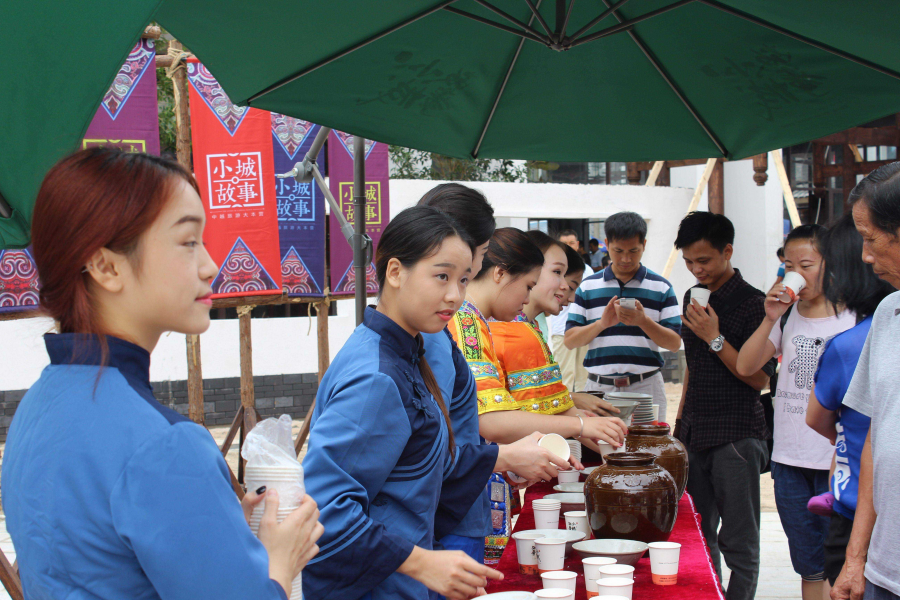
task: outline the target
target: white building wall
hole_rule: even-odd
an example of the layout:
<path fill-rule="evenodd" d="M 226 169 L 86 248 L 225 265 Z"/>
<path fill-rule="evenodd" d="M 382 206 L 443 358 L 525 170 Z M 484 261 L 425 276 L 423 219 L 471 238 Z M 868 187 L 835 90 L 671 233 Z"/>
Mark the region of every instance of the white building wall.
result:
<path fill-rule="evenodd" d="M 526 228 L 528 218 L 605 218 L 624 209 L 637 212 L 648 220 L 648 244 L 643 263 L 661 274 L 675 238 L 678 223 L 687 209 L 703 167 L 684 167 L 671 170 L 673 187 L 617 186 L 553 184 L 480 183 L 472 185 L 483 191 L 494 207 L 499 226 Z M 781 239 L 781 200 L 777 180 L 773 171 L 765 188 L 758 188 L 753 181 L 750 160 L 725 164 L 726 214 L 734 221 L 737 229 L 735 264 L 741 267 L 750 282 L 760 288 L 772 283 L 777 265 L 775 254 Z M 317 358 L 315 318 L 294 317 L 290 318 L 254 320 L 252 332 L 254 375 L 316 372 Z M 44 318 L 0 322 L 0 390 L 26 389 L 35 381 L 48 362 L 41 337 L 53 324 Z M 204 378 L 239 377 L 238 320 L 216 320 L 201 338 L 202 368 Z M 186 351 L 184 335 L 170 334 L 161 339 L 152 356 L 151 377 L 153 381 L 182 380 L 186 378 Z M 429 189 L 439 182 L 394 179 L 391 183 L 391 216 L 412 205 Z M 332 357 L 337 353 L 355 326 L 352 300 L 337 301 L 337 315 L 329 318 L 329 340 Z M 684 291 L 695 282 L 678 258 L 670 278 L 680 300 Z M 703 199 L 700 210 L 707 208 Z"/>

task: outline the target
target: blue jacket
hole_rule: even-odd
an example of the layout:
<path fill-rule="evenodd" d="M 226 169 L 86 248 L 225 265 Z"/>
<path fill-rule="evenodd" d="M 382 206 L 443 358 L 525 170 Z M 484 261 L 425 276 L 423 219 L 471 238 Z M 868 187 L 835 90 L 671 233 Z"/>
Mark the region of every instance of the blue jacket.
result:
<path fill-rule="evenodd" d="M 46 335 L 45 340 L 51 363 L 20 403 L 10 429 L 2 467 L 3 506 L 17 555 L 26 599 L 160 598 L 194 600 L 198 598 L 237 599 L 255 598 L 286 599 L 283 588 L 269 578 L 267 552 L 250 531 L 230 482 L 229 470 L 209 432 L 162 405 L 154 398 L 149 382 L 150 353 L 137 346 L 109 336 L 108 366 L 100 368 L 101 348 L 96 337 L 72 334 Z"/>
<path fill-rule="evenodd" d="M 325 533 L 319 541 L 320 551 L 303 572 L 303 594 L 307 598 L 354 600 L 370 593 L 372 600 L 393 599 L 425 600 L 429 592 L 424 585 L 396 571 L 416 546 L 432 550 L 435 514 L 440 499 L 458 523 L 481 493 L 497 459 L 467 445 L 457 449 L 455 460 L 451 459 L 447 426 L 436 401 L 428 391 L 420 372 L 421 338 L 414 338 L 386 316 L 368 307 L 363 322 L 352 334 L 331 365 L 320 384 L 311 423 L 308 452 L 303 461 L 307 492 L 318 502 Z"/>
<path fill-rule="evenodd" d="M 481 451 L 493 456 L 495 463 L 498 449 L 495 445 L 485 445 L 479 433 L 477 394 L 476 382 L 466 361 L 447 329 L 434 334 L 422 334 L 426 357 L 447 404 L 457 446 L 468 444 L 481 447 Z M 488 536 L 491 530 L 489 482 L 485 481 L 482 493 L 462 520 L 454 526 L 455 520 L 445 513 L 444 502 L 439 506 L 435 521 L 435 534 L 438 541 L 448 534 L 474 538 Z"/>

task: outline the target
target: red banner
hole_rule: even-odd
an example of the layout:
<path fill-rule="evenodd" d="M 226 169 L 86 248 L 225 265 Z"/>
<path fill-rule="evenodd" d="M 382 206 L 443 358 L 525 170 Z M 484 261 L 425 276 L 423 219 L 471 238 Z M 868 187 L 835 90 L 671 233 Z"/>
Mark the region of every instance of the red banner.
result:
<path fill-rule="evenodd" d="M 269 112 L 234 105 L 207 69 L 195 59 L 189 59 L 187 67 L 190 84 L 190 102 L 194 168 L 207 216 L 204 238 L 209 254 L 220 267 L 213 284 L 214 297 L 226 297 L 282 293 L 282 281 L 272 139 L 271 117 Z"/>

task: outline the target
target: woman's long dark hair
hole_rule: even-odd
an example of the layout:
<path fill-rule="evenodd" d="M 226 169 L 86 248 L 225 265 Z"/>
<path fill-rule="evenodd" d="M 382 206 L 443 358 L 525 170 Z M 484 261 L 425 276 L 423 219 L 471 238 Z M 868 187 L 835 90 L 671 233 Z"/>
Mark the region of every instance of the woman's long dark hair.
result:
<path fill-rule="evenodd" d="M 583 274 L 586 270 L 584 261 L 578 252 L 566 244 L 562 244 L 564 250 L 566 254 L 568 266 L 565 275 L 567 277 L 579 273 Z"/>
<path fill-rule="evenodd" d="M 864 319 L 873 313 L 883 298 L 895 291 L 893 287 L 876 276 L 871 265 L 861 261 L 863 241 L 861 236 L 855 227 L 852 214 L 848 213 L 837 220 L 821 238 L 820 245 L 823 258 L 824 273 L 822 289 L 826 299 L 834 305 L 837 313 L 839 304 L 856 313 L 858 321 Z"/>
<path fill-rule="evenodd" d="M 411 268 L 421 260 L 435 254 L 447 238 L 458 237 L 469 246 L 470 250 L 474 253 L 475 245 L 467 233 L 449 217 L 437 209 L 425 206 L 414 206 L 403 211 L 391 220 L 383 232 L 376 251 L 375 260 L 376 271 L 379 289 L 384 289 L 387 267 L 391 259 L 397 259 L 405 268 Z M 435 398 L 445 419 L 449 435 L 449 445 L 451 456 L 455 456 L 455 439 L 449 414 L 439 386 L 424 355 L 419 357 L 419 369 L 428 390 Z"/>
<path fill-rule="evenodd" d="M 482 193 L 476 190 L 458 183 L 445 183 L 437 186 L 426 193 L 418 202 L 418 206 L 429 206 L 435 208 L 449 216 L 472 238 L 476 246 L 480 246 L 488 241 L 494 233 L 496 226 L 493 209 Z"/>
<path fill-rule="evenodd" d="M 544 265 L 543 251 L 521 230 L 509 227 L 496 230 L 490 240 L 488 248 L 483 260 L 482 268 L 474 280 L 480 279 L 497 266 L 501 267 L 514 278 Z"/>

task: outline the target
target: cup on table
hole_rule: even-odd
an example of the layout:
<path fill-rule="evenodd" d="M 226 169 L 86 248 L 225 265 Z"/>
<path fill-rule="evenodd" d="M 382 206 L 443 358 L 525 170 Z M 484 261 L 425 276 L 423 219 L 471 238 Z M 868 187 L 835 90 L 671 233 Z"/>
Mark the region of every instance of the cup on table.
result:
<path fill-rule="evenodd" d="M 785 289 L 779 297 L 781 302 L 790 304 L 795 301 L 800 292 L 806 287 L 806 281 L 804 277 L 795 271 L 791 271 L 786 273 L 781 283 L 785 286 Z"/>
<path fill-rule="evenodd" d="M 533 500 L 532 505 L 534 516 L 536 529 L 559 529 L 559 523 L 561 504 L 559 501 L 551 500 Z"/>
<path fill-rule="evenodd" d="M 541 577 L 544 589 L 550 589 L 554 588 L 571 590 L 572 592 L 576 592 L 576 585 L 577 573 L 569 571 L 549 571 L 551 572 L 542 573 Z"/>
<path fill-rule="evenodd" d="M 544 573 L 550 571 L 562 571 L 564 567 L 565 548 L 566 544 L 565 540 L 557 538 L 539 538 L 534 540 L 537 556 L 538 573 Z"/>
<path fill-rule="evenodd" d="M 559 471 L 558 476 L 558 481 L 560 484 L 565 483 L 575 483 L 579 482 L 580 478 L 580 471 L 574 470 L 567 470 L 565 471 Z"/>
<path fill-rule="evenodd" d="M 571 590 L 559 588 L 547 588 L 545 589 L 540 589 L 535 591 L 534 594 L 538 599 L 545 600 L 574 600 L 575 596 L 575 592 Z"/>
<path fill-rule="evenodd" d="M 690 289 L 690 297 L 691 301 L 696 300 L 698 304 L 702 307 L 707 307 L 711 293 L 709 289 L 703 288 L 694 287 Z"/>
<path fill-rule="evenodd" d="M 632 600 L 633 586 L 634 582 L 632 578 L 602 578 L 597 581 L 598 596 L 620 596 L 628 600 Z"/>
<path fill-rule="evenodd" d="M 677 583 L 677 577 L 681 544 L 672 542 L 654 542 L 649 544 L 649 548 L 651 564 L 651 573 L 653 583 L 657 585 L 673 585 Z"/>
<path fill-rule="evenodd" d="M 585 578 L 585 583 L 588 599 L 598 595 L 597 582 L 600 578 L 599 567 L 616 564 L 616 559 L 609 557 L 589 557 L 582 560 Z"/>
<path fill-rule="evenodd" d="M 552 433 L 550 434 L 546 434 L 539 439 L 538 444 L 565 461 L 568 461 L 571 454 L 570 448 L 565 438 L 557 434 Z"/>
<path fill-rule="evenodd" d="M 654 425 L 658 425 L 659 414 L 660 406 L 655 404 L 654 404 L 652 408 L 652 424 Z"/>
<path fill-rule="evenodd" d="M 538 573 L 537 556 L 535 546 L 535 540 L 541 538 L 546 537 L 544 534 L 531 532 L 520 532 L 512 534 L 516 544 L 519 569 L 519 573 L 531 575 Z"/>
<path fill-rule="evenodd" d="M 587 511 L 571 511 L 563 513 L 566 523 L 566 529 L 572 531 L 578 531 L 585 534 L 585 539 L 590 539 L 592 532 L 588 524 L 587 515 Z"/>
<path fill-rule="evenodd" d="M 599 575 L 599 579 L 621 578 L 624 579 L 634 579 L 634 573 L 635 569 L 633 566 L 624 564 L 612 564 L 608 565 L 605 565 L 598 568 Z"/>

